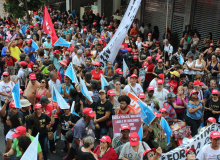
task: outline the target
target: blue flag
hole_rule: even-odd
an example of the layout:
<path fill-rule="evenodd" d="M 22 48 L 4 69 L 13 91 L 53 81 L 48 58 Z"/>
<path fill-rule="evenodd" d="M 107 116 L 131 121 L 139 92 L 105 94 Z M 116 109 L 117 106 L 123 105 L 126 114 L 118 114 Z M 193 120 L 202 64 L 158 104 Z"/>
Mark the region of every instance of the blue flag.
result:
<path fill-rule="evenodd" d="M 184 62 L 184 60 L 181 54 L 180 55 L 179 62 L 182 66 Z"/>
<path fill-rule="evenodd" d="M 70 107 L 61 95 L 56 89 L 54 86 L 54 88 L 56 96 L 57 102 L 61 109 L 69 109 Z"/>
<path fill-rule="evenodd" d="M 109 85 L 109 84 L 103 75 L 102 73 L 101 75 L 101 89 L 104 90 L 104 87 Z"/>
<path fill-rule="evenodd" d="M 52 100 L 56 102 L 57 102 L 56 94 L 55 91 L 55 87 L 53 85 L 52 90 Z"/>
<path fill-rule="evenodd" d="M 19 80 L 15 85 L 12 90 L 12 94 L 14 101 L 16 109 L 17 108 L 21 108 L 20 99 L 20 89 Z"/>
<path fill-rule="evenodd" d="M 172 136 L 172 131 L 169 125 L 166 120 L 162 117 L 161 118 L 160 124 L 167 136 L 167 146 L 170 142 L 170 136 Z"/>
<path fill-rule="evenodd" d="M 38 133 L 34 140 L 33 140 L 24 153 L 21 158 L 21 160 L 37 160 L 38 158 L 38 147 L 39 143 L 38 141 L 39 133 Z"/>
<path fill-rule="evenodd" d="M 23 35 L 27 34 L 25 33 L 27 32 L 25 32 L 27 28 L 25 27 L 27 26 L 23 26 L 21 29 Z"/>
<path fill-rule="evenodd" d="M 32 46 L 35 50 L 35 51 L 39 48 L 37 44 L 32 40 Z"/>
<path fill-rule="evenodd" d="M 123 76 L 127 75 L 126 74 L 126 70 L 128 67 L 124 59 L 123 60 Z"/>
<path fill-rule="evenodd" d="M 74 109 L 75 105 L 75 101 L 72 102 L 71 111 L 70 112 L 75 115 L 79 117 L 80 117 L 75 111 Z"/>
<path fill-rule="evenodd" d="M 54 44 L 54 46 L 60 46 L 69 47 L 70 45 L 70 43 L 69 43 L 62 38 L 60 37 Z"/>
<path fill-rule="evenodd" d="M 93 102 L 93 100 L 84 82 L 80 77 L 80 85 L 81 93 L 91 102 Z"/>
<path fill-rule="evenodd" d="M 141 117 L 142 122 L 143 121 L 148 125 L 153 121 L 156 116 L 155 115 L 148 107 L 139 101 L 138 102 L 139 104 L 141 109 L 140 113 Z"/>
<path fill-rule="evenodd" d="M 73 82 L 77 84 L 79 84 L 77 77 L 73 68 L 72 63 L 70 63 L 65 73 L 65 75 L 69 77 L 72 81 Z"/>
<path fill-rule="evenodd" d="M 219 117 L 218 122 L 220 122 L 220 114 Z"/>
<path fill-rule="evenodd" d="M 142 124 L 138 132 L 139 137 L 139 141 L 142 141 L 143 135 L 143 129 Z"/>

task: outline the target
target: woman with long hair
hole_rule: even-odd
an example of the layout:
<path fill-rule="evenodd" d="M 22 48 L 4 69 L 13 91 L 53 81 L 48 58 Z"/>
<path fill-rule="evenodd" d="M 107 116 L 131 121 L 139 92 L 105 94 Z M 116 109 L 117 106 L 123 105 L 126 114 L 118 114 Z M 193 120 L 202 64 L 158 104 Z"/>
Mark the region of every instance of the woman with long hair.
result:
<path fill-rule="evenodd" d="M 203 51 L 204 49 L 204 51 L 210 47 L 210 43 L 214 43 L 214 41 L 212 37 L 212 33 L 211 32 L 207 35 L 209 36 L 205 38 L 203 42 L 204 46 Z"/>
<path fill-rule="evenodd" d="M 195 32 L 193 36 L 193 37 L 190 42 L 192 44 L 190 45 L 194 45 L 198 46 L 200 42 L 200 37 L 198 32 Z"/>
<path fill-rule="evenodd" d="M 104 76 L 108 82 L 110 81 L 114 73 L 114 71 L 113 66 L 111 61 L 109 61 L 109 63 L 108 61 L 106 65 L 102 70 L 104 74 Z"/>
<path fill-rule="evenodd" d="M 119 79 L 116 79 L 112 82 L 114 82 L 115 89 L 113 89 L 113 90 L 115 94 L 114 99 L 116 99 L 116 101 L 114 103 L 113 108 L 115 109 L 119 107 L 120 107 L 120 103 L 118 101 L 118 97 L 122 95 L 126 95 L 126 92 L 122 89 L 121 88 L 121 83 Z"/>
<path fill-rule="evenodd" d="M 203 53 L 204 56 L 206 61 L 207 61 L 207 64 L 211 59 L 212 52 L 213 54 L 215 52 L 214 47 L 214 43 L 210 43 L 210 47 L 206 49 Z"/>
<path fill-rule="evenodd" d="M 127 76 L 126 76 L 128 80 L 128 85 L 130 82 L 130 76 L 134 74 L 137 75 L 138 79 L 138 83 L 141 85 L 142 84 L 141 79 L 141 77 L 139 77 L 139 69 L 135 66 L 136 67 L 131 67 L 129 71 L 129 75 L 128 73 Z"/>
<path fill-rule="evenodd" d="M 100 84 L 101 84 L 101 74 L 103 74 L 103 71 L 100 69 L 101 65 L 101 64 L 98 60 L 96 63 L 95 61 L 94 67 L 95 65 L 95 69 L 91 71 L 92 75 L 92 79 L 95 80 Z"/>
<path fill-rule="evenodd" d="M 183 69 L 184 67 L 184 72 L 187 76 L 189 79 L 189 80 L 193 80 L 194 70 L 193 71 L 194 68 L 193 67 L 195 64 L 193 60 L 193 57 L 191 56 L 186 57 L 188 58 L 188 61 L 184 64 Z"/>
<path fill-rule="evenodd" d="M 70 82 L 70 78 L 69 77 L 65 75 L 64 78 L 64 82 L 61 86 L 60 84 L 60 88 L 59 91 L 62 96 L 66 102 L 71 98 L 69 93 L 70 91 L 70 89 L 74 88 L 72 84 Z"/>
<path fill-rule="evenodd" d="M 134 41 L 131 46 L 132 47 L 132 51 L 131 54 L 138 55 L 140 51 L 139 50 L 137 47 L 136 43 Z"/>
<path fill-rule="evenodd" d="M 82 78 L 82 72 L 84 68 L 85 70 L 85 65 L 83 64 L 79 64 L 78 67 L 78 69 L 76 73 L 77 75 L 77 77 Z"/>
<path fill-rule="evenodd" d="M 36 93 L 36 99 L 34 104 L 41 102 L 40 101 L 41 96 L 45 96 L 49 98 L 51 97 L 51 95 L 48 89 L 49 88 L 48 81 L 46 79 L 42 79 L 40 82 L 40 89 L 39 87 Z"/>
<path fill-rule="evenodd" d="M 219 64 L 216 56 L 217 55 L 212 55 L 212 59 L 211 62 L 208 63 L 205 70 L 206 70 L 207 73 L 211 73 L 211 77 L 216 80 L 217 80 L 217 74 L 220 73 L 220 62 Z"/>
<path fill-rule="evenodd" d="M 187 41 L 188 36 L 188 32 L 185 32 L 184 36 L 183 34 L 183 37 L 180 42 L 180 45 L 183 45 L 183 52 L 184 56 L 186 56 L 188 49 L 188 39 Z"/>

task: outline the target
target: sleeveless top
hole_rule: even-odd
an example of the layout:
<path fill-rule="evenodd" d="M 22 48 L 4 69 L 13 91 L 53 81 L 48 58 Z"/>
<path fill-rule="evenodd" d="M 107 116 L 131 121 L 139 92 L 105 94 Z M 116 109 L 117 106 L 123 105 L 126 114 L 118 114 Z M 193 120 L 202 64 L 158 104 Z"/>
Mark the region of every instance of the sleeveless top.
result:
<path fill-rule="evenodd" d="M 158 69 L 158 66 L 156 66 L 155 71 L 156 74 L 160 74 L 163 73 L 164 69 L 164 66 L 162 69 Z"/>
<path fill-rule="evenodd" d="M 196 44 L 199 40 L 199 38 L 193 38 L 192 42 L 194 43 L 191 45 L 196 45 Z"/>
<path fill-rule="evenodd" d="M 203 63 L 199 64 L 197 63 L 198 59 L 197 61 L 196 59 L 195 68 L 200 69 L 202 69 Z M 204 73 L 204 71 L 200 72 L 202 71 L 195 71 L 194 70 L 195 74 L 199 74 L 203 75 Z"/>
<path fill-rule="evenodd" d="M 122 95 L 122 88 L 119 93 L 119 94 L 114 96 L 114 103 L 113 108 L 115 109 L 119 107 L 120 107 L 120 103 L 118 101 L 118 97 Z M 115 92 L 115 89 L 112 90 Z"/>
<path fill-rule="evenodd" d="M 184 73 L 190 75 L 194 74 L 194 71 L 192 70 L 184 69 Z M 190 67 L 193 65 L 193 61 L 190 63 L 188 63 L 190 61 L 187 61 L 187 65 Z"/>
<path fill-rule="evenodd" d="M 41 101 L 40 100 L 41 96 L 45 96 L 45 94 L 47 90 L 47 88 L 42 94 L 38 94 L 39 88 L 36 94 L 36 101 L 37 103 Z"/>
<path fill-rule="evenodd" d="M 120 107 L 118 113 L 119 115 L 126 114 L 130 114 L 131 110 L 132 111 L 130 107 L 129 109 L 126 113 L 122 113 L 121 110 L 121 109 Z"/>
<path fill-rule="evenodd" d="M 216 77 L 217 75 L 217 73 L 212 73 L 212 70 L 214 70 L 218 71 L 218 66 L 217 68 L 218 63 L 217 62 L 215 66 L 210 65 L 212 64 L 212 60 L 209 66 L 208 69 L 211 73 L 212 75 L 212 76 Z"/>
<path fill-rule="evenodd" d="M 183 45 L 183 50 L 187 50 L 188 41 L 183 38 L 182 39 L 184 40 Z"/>

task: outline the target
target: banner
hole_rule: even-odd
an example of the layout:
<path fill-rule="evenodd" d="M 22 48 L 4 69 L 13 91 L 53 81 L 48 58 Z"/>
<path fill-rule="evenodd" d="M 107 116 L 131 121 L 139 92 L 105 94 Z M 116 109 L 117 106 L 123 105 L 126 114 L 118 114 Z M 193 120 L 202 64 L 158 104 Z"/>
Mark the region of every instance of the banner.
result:
<path fill-rule="evenodd" d="M 124 114 L 122 115 L 113 115 L 112 118 L 113 127 L 114 137 L 122 136 L 121 135 L 121 126 L 126 124 L 130 126 L 131 130 L 130 133 L 135 132 L 137 132 L 138 133 L 140 129 L 142 123 L 141 120 L 140 114 Z"/>
<path fill-rule="evenodd" d="M 167 153 L 163 153 L 160 159 L 161 160 L 184 160 L 186 159 L 185 155 L 185 151 L 190 148 L 195 148 L 198 156 L 199 151 L 206 145 L 211 143 L 210 138 L 210 133 L 213 131 L 220 131 L 220 124 L 214 123 L 216 124 L 213 124 L 207 128 L 202 132 L 195 136 L 191 139 L 187 140 L 189 141 L 184 143 L 184 139 L 183 142 L 184 144 L 172 150 Z"/>
<path fill-rule="evenodd" d="M 127 95 L 131 100 L 131 102 L 129 106 L 131 108 L 136 112 L 133 113 L 138 114 L 139 114 L 141 109 L 138 102 L 139 100 L 141 103 L 141 100 L 133 94 L 129 92 Z"/>
<path fill-rule="evenodd" d="M 130 0 L 130 2 L 125 14 L 118 28 L 113 37 L 108 44 L 99 55 L 99 62 L 101 62 L 101 67 L 104 67 L 107 62 L 110 61 L 113 63 L 123 42 L 126 35 L 132 23 L 139 8 L 141 1 L 142 0 Z"/>

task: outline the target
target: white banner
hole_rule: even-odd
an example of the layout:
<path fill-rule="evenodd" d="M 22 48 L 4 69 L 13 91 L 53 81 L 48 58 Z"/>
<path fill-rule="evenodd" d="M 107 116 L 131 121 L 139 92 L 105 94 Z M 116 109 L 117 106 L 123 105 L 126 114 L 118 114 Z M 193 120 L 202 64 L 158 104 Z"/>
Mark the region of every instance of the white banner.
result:
<path fill-rule="evenodd" d="M 201 133 L 199 135 L 195 136 L 191 139 L 191 142 L 189 142 L 178 147 L 174 149 L 167 153 L 162 154 L 160 160 L 184 160 L 186 159 L 185 155 L 185 151 L 190 148 L 195 148 L 198 156 L 199 151 L 206 145 L 211 143 L 210 138 L 210 133 L 213 131 L 220 131 L 220 124 L 213 124 L 207 128 Z"/>
<path fill-rule="evenodd" d="M 126 35 L 132 23 L 139 8 L 141 1 L 142 0 L 131 0 L 124 16 L 118 28 L 113 37 L 108 44 L 99 55 L 99 60 L 101 63 L 101 67 L 104 67 L 108 61 L 111 61 L 113 63 L 123 42 Z"/>

